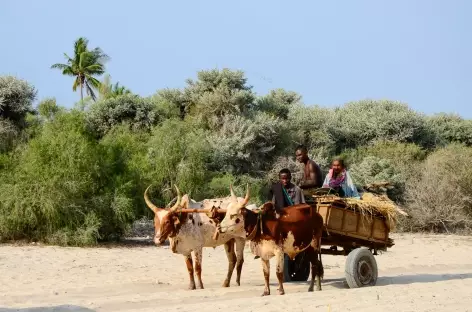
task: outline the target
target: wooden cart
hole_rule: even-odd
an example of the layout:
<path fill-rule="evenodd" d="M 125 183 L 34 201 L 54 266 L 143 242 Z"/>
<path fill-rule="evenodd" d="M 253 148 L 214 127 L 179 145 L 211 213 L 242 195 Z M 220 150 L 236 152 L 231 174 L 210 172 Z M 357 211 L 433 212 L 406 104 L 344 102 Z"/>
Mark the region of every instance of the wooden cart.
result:
<path fill-rule="evenodd" d="M 378 273 L 377 265 L 374 255 L 377 255 L 377 251 L 385 251 L 394 245 L 393 240 L 389 238 L 389 234 L 390 230 L 384 217 L 380 215 L 365 215 L 355 210 L 348 207 L 341 201 L 324 200 L 317 198 L 313 204 L 324 219 L 324 229 L 322 239 L 322 246 L 330 246 L 330 248 L 322 248 L 322 254 L 339 255 L 347 256 L 345 267 L 345 276 L 347 284 L 351 288 L 355 288 L 367 286 L 372 286 L 376 284 Z M 292 261 L 285 255 L 284 281 L 307 281 L 310 273 L 310 264 L 302 252 Z M 339 246 L 343 250 L 338 250 Z"/>

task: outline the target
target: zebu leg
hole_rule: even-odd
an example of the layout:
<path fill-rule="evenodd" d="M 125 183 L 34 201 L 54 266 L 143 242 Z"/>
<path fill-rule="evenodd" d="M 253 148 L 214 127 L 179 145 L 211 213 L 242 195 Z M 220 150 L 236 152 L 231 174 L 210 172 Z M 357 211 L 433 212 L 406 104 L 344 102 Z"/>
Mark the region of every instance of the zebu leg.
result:
<path fill-rule="evenodd" d="M 276 275 L 279 283 L 279 287 L 278 289 L 279 295 L 284 295 L 285 293 L 283 285 L 284 273 L 284 254 L 282 250 L 279 250 L 275 252 L 276 262 Z"/>
<path fill-rule="evenodd" d="M 240 281 L 243 263 L 244 263 L 244 250 L 246 242 L 245 239 L 243 239 L 237 238 L 239 239 L 235 239 L 236 253 L 237 260 L 236 265 L 237 275 L 236 282 L 239 287 L 240 285 Z"/>
<path fill-rule="evenodd" d="M 233 271 L 236 264 L 236 259 L 237 259 L 236 255 L 234 251 L 234 239 L 232 239 L 227 242 L 224 245 L 225 250 L 228 261 L 228 267 L 227 276 L 223 284 L 223 287 L 229 287 Z"/>
<path fill-rule="evenodd" d="M 202 268 L 202 254 L 203 248 L 199 248 L 195 250 L 195 268 L 199 284 L 199 288 L 202 289 L 204 289 L 201 276 Z"/>
<path fill-rule="evenodd" d="M 321 279 L 323 278 L 324 272 L 324 271 L 321 259 L 321 248 L 319 248 L 314 252 L 316 253 L 317 271 L 317 279 L 316 281 L 317 291 L 321 291 Z M 318 258 L 319 256 L 319 260 Z"/>
<path fill-rule="evenodd" d="M 265 296 L 270 295 L 269 281 L 270 273 L 270 264 L 269 260 L 265 260 L 261 258 L 262 262 L 263 271 L 265 282 L 265 287 L 262 296 Z"/>
<path fill-rule="evenodd" d="M 190 254 L 184 257 L 186 257 L 185 260 L 187 268 L 189 274 L 190 282 L 188 289 L 191 290 L 192 290 L 196 289 L 194 277 L 194 273 L 192 257 L 191 253 L 188 253 Z"/>
<path fill-rule="evenodd" d="M 311 266 L 311 279 L 308 290 L 309 292 L 313 292 L 314 288 L 314 283 L 316 278 L 317 266 L 317 256 L 313 248 L 313 247 L 310 246 L 306 251 L 306 256 L 309 258 Z"/>
<path fill-rule="evenodd" d="M 311 246 L 306 251 L 311 263 L 311 277 L 310 285 L 308 291 L 311 292 L 314 290 L 314 284 L 316 280 L 316 289 L 317 291 L 321 291 L 321 280 L 324 274 L 321 259 L 321 251 L 319 248 L 315 249 Z"/>

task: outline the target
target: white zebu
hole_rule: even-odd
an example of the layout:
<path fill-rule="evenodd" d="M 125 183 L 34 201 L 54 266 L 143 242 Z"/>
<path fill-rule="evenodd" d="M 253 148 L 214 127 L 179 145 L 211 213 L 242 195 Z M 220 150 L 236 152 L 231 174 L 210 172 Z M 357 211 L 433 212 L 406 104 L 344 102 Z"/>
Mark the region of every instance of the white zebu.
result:
<path fill-rule="evenodd" d="M 197 202 L 189 198 L 187 194 L 180 198 L 180 193 L 177 187 L 177 201 L 174 206 L 168 209 L 156 207 L 150 200 L 147 194 L 150 186 L 144 192 L 144 198 L 147 205 L 155 214 L 154 222 L 155 232 L 154 241 L 156 245 L 160 245 L 167 239 L 169 239 L 172 252 L 182 254 L 185 258 L 190 280 L 189 290 L 196 289 L 194 274 L 194 269 L 191 252 L 194 252 L 195 264 L 195 272 L 197 276 L 200 288 L 204 289 L 201 277 L 203 247 L 216 247 L 224 244 L 226 254 L 229 262 L 227 276 L 222 287 L 229 287 L 232 274 L 235 267 L 237 271 L 236 284 L 240 285 L 241 272 L 244 260 L 243 254 L 245 245 L 245 239 L 229 234 L 221 234 L 215 239 L 213 236 L 217 228 L 217 221 L 214 217 L 218 217 L 218 213 L 211 218 L 205 213 L 190 213 L 182 212 L 177 208 L 190 209 L 201 209 L 224 208 L 232 201 L 231 197 L 212 199 L 206 199 L 201 202 Z M 247 193 L 246 198 L 238 198 L 239 202 L 247 204 L 249 197 Z M 225 213 L 219 213 L 219 220 L 223 219 Z M 252 209 L 257 206 L 251 205 L 247 208 Z"/>

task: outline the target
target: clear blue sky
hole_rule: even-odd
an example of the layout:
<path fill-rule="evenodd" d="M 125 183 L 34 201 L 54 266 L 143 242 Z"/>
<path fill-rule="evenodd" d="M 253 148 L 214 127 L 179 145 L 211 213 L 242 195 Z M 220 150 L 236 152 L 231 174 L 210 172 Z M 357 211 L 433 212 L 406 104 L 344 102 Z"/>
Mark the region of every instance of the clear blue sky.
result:
<path fill-rule="evenodd" d="M 298 92 L 303 96 L 304 103 L 331 106 L 365 98 L 400 100 L 407 103 L 416 110 L 429 114 L 442 111 L 458 113 L 467 118 L 472 118 L 472 38 L 472 0 L 398 0 L 392 1 L 366 0 L 318 1 L 240 0 L 236 1 L 210 0 L 127 1 L 83 0 L 78 2 L 59 0 L 0 0 L 0 74 L 12 74 L 30 81 L 39 91 L 39 99 L 54 95 L 60 105 L 71 107 L 79 98 L 79 94 L 71 92 L 72 78 L 62 76 L 59 71 L 50 69 L 51 64 L 63 61 L 63 52 L 72 53 L 74 40 L 80 36 L 88 37 L 91 47 L 99 46 L 112 57 L 107 68 L 113 82 L 117 81 L 144 96 L 166 87 L 184 87 L 186 77 L 194 78 L 198 70 L 225 67 L 244 70 L 255 91 L 260 94 L 279 87 Z"/>

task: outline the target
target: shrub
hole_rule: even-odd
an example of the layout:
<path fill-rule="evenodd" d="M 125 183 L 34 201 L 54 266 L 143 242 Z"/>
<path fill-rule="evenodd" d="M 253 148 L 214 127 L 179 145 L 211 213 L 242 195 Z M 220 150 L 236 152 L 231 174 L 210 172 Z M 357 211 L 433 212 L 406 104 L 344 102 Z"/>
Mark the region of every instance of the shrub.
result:
<path fill-rule="evenodd" d="M 424 116 L 412 110 L 405 104 L 398 102 L 382 100 L 383 101 L 366 100 L 356 102 L 351 102 L 335 110 L 335 115 L 333 121 L 328 127 L 328 131 L 332 138 L 336 138 L 336 145 L 338 153 L 347 148 L 354 148 L 365 145 L 377 140 L 383 140 L 399 142 L 415 142 L 421 145 L 425 145 L 429 144 L 432 134 L 428 133 Z"/>
<path fill-rule="evenodd" d="M 246 186 L 249 185 L 250 195 L 250 203 L 253 204 L 260 205 L 267 200 L 268 185 L 264 179 L 252 177 L 248 175 L 233 176 L 231 173 L 218 173 L 212 177 L 212 178 L 207 184 L 205 188 L 205 192 L 200 196 L 199 200 L 206 198 L 217 198 L 230 196 L 230 191 L 229 186 L 233 184 L 233 190 L 237 196 L 244 197 L 246 193 Z"/>
<path fill-rule="evenodd" d="M 427 125 L 431 132 L 435 134 L 436 140 L 436 145 L 440 146 L 444 146 L 450 143 L 465 143 L 468 147 L 472 145 L 472 120 L 465 120 L 458 115 L 448 114 L 441 113 L 427 118 Z"/>
<path fill-rule="evenodd" d="M 147 145 L 148 149 L 145 162 L 149 165 L 148 170 L 144 173 L 147 180 L 152 181 L 154 194 L 156 189 L 159 190 L 157 196 L 158 203 L 163 204 L 172 199 L 172 188 L 174 184 L 177 184 L 180 190 L 193 196 L 197 196 L 204 191 L 204 185 L 206 178 L 207 163 L 209 159 L 209 147 L 206 141 L 207 134 L 190 122 L 182 122 L 178 120 L 166 120 L 163 124 L 155 128 Z"/>
<path fill-rule="evenodd" d="M 213 152 L 212 170 L 221 170 L 237 174 L 244 173 L 250 173 L 254 175 L 261 174 L 273 160 L 277 154 L 278 147 L 283 146 L 284 139 L 282 135 L 283 129 L 280 125 L 279 120 L 264 114 L 257 114 L 254 119 L 249 119 L 241 116 L 227 115 L 222 120 L 222 128 L 218 131 L 211 134 L 209 138 L 209 142 Z"/>
<path fill-rule="evenodd" d="M 187 79 L 187 86 L 184 91 L 184 95 L 186 103 L 186 111 L 205 125 L 212 129 L 219 129 L 222 125 L 221 117 L 228 115 L 240 114 L 247 115 L 253 107 L 255 99 L 255 95 L 252 90 L 252 87 L 246 84 L 247 79 L 242 71 L 234 71 L 227 69 L 219 70 L 215 69 L 211 70 L 200 71 L 197 73 L 198 79 L 195 81 L 191 79 Z"/>
<path fill-rule="evenodd" d="M 468 165 L 472 162 L 472 149 L 459 144 L 454 144 L 448 146 L 433 153 L 428 157 L 422 168 L 421 174 L 416 178 L 410 180 L 407 185 L 406 192 L 408 204 L 407 208 L 409 213 L 412 217 L 409 224 L 407 225 L 409 230 L 451 232 L 460 229 L 471 229 L 472 223 L 472 167 Z"/>
<path fill-rule="evenodd" d="M 27 114 L 33 111 L 32 104 L 36 97 L 37 92 L 34 87 L 24 80 L 18 79 L 12 76 L 0 76 L 0 119 L 6 119 L 11 121 L 17 127 L 21 129 L 25 126 L 24 121 Z"/>
<path fill-rule="evenodd" d="M 255 105 L 255 110 L 258 112 L 264 112 L 271 116 L 276 117 L 283 119 L 288 119 L 289 112 L 291 107 L 295 104 L 300 102 L 301 96 L 294 92 L 286 91 L 283 89 L 276 89 L 272 90 L 265 96 L 258 98 Z"/>
<path fill-rule="evenodd" d="M 331 153 L 335 153 L 335 140 L 327 130 L 330 123 L 332 123 L 332 119 L 334 116 L 332 110 L 315 106 L 304 106 L 300 104 L 295 104 L 290 109 L 287 122 L 287 129 L 291 136 L 290 153 L 299 144 L 305 144 L 309 150 L 321 148 Z"/>
<path fill-rule="evenodd" d="M 132 94 L 126 94 L 119 96 L 110 98 L 94 103 L 90 108 L 87 115 L 87 119 L 91 129 L 101 136 L 105 134 L 114 126 L 124 123 L 128 124 L 130 128 L 135 131 L 144 130 L 151 130 L 152 127 L 158 123 L 159 117 L 151 101 Z"/>
<path fill-rule="evenodd" d="M 375 156 L 367 156 L 359 164 L 353 164 L 350 168 L 350 172 L 355 184 L 359 189 L 367 184 L 386 181 L 390 182 L 394 189 L 388 191 L 389 197 L 396 201 L 401 200 L 401 197 L 404 191 L 406 180 L 405 176 L 398 172 L 389 160 L 380 158 Z"/>
<path fill-rule="evenodd" d="M 95 243 L 100 239 L 109 239 L 122 234 L 134 217 L 134 208 L 129 195 L 134 187 L 134 181 L 120 181 L 119 177 L 115 176 L 116 167 L 110 166 L 113 162 L 110 152 L 99 145 L 87 131 L 85 119 L 82 113 L 74 111 L 57 115 L 54 121 L 46 124 L 39 135 L 30 141 L 18 156 L 16 166 L 6 174 L 0 183 L 0 239 L 20 239 L 24 238 L 57 244 L 78 245 L 87 245 Z"/>

